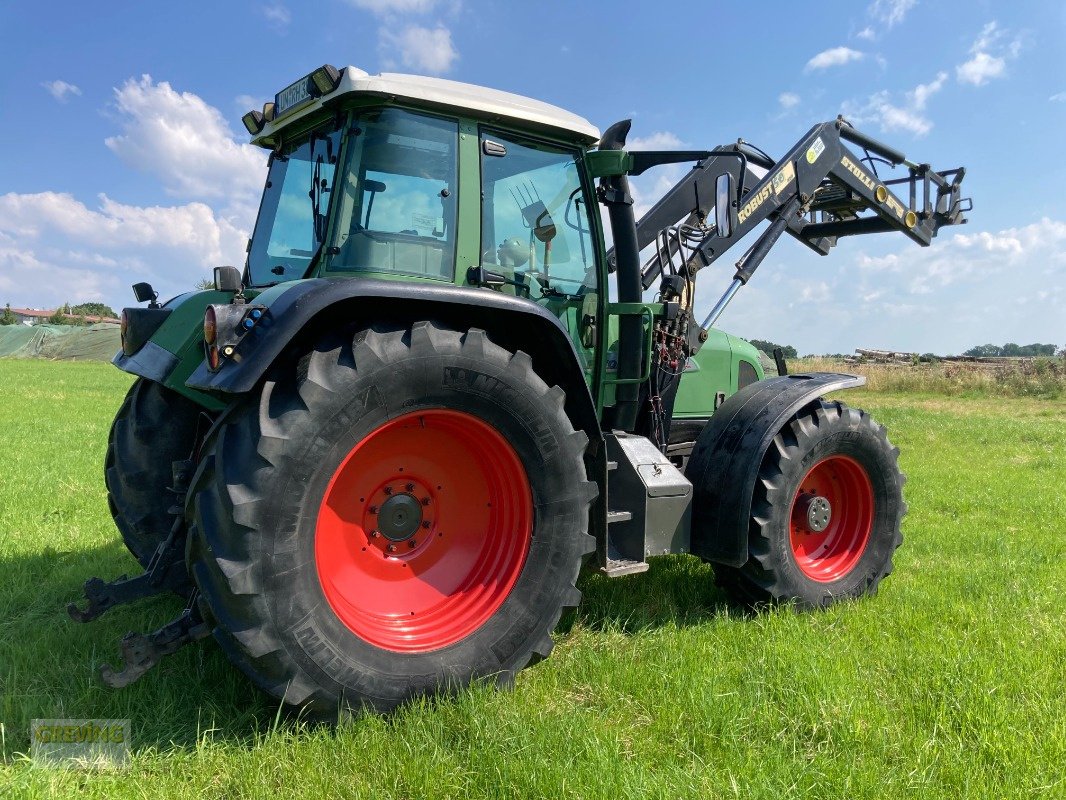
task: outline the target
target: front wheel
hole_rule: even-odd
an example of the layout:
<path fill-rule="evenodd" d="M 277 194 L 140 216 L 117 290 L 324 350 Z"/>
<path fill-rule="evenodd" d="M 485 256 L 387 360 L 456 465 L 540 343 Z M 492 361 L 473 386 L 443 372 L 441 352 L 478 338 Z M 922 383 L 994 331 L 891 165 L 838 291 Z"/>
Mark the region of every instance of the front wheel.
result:
<path fill-rule="evenodd" d="M 765 455 L 754 487 L 749 529 L 749 560 L 740 568 L 714 565 L 718 584 L 741 602 L 791 601 L 806 608 L 824 607 L 836 601 L 875 593 L 880 581 L 892 571 L 892 555 L 901 543 L 900 524 L 906 508 L 901 495 L 904 478 L 897 466 L 898 450 L 889 443 L 884 428 L 876 424 L 868 414 L 840 403 L 819 400 L 799 412 L 776 434 Z"/>
<path fill-rule="evenodd" d="M 189 563 L 216 638 L 230 659 L 262 688 L 287 703 L 328 717 L 347 705 L 387 711 L 408 698 L 454 691 L 481 677 L 507 684 L 517 670 L 548 654 L 559 615 L 581 598 L 575 583 L 584 556 L 595 548 L 588 530 L 589 505 L 596 492 L 583 467 L 587 435 L 575 431 L 565 413 L 563 391 L 543 384 L 525 353 L 504 351 L 479 330 L 456 331 L 428 321 L 405 328 L 372 328 L 326 338 L 298 363 L 276 369 L 261 393 L 221 427 L 191 493 Z"/>

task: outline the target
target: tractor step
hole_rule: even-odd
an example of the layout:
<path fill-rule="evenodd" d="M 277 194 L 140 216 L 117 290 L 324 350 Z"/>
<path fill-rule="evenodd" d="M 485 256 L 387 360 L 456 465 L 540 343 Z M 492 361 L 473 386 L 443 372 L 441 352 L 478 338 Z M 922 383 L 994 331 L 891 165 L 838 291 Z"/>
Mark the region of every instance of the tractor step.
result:
<path fill-rule="evenodd" d="M 188 584 L 184 566 L 184 556 L 185 542 L 182 534 L 183 520 L 178 516 L 168 536 L 158 547 L 144 573 L 133 578 L 123 575 L 111 582 L 106 582 L 95 576 L 85 582 L 83 589 L 88 605 L 83 609 L 73 602 L 67 605 L 67 612 L 76 622 L 88 622 L 97 618 L 113 607 L 166 592 L 179 591 Z"/>
<path fill-rule="evenodd" d="M 601 572 L 609 577 L 620 577 L 626 575 L 637 574 L 645 572 L 649 569 L 649 564 L 645 561 L 623 560 L 610 560 L 609 558 L 605 567 L 601 569 Z"/>
<path fill-rule="evenodd" d="M 198 607 L 198 592 L 194 591 L 189 600 L 189 604 L 176 619 L 149 634 L 130 632 L 123 637 L 120 646 L 125 668 L 117 671 L 109 664 L 101 664 L 100 669 L 101 680 L 110 688 L 122 688 L 136 681 L 157 664 L 162 658 L 175 652 L 186 645 L 204 638 L 210 634 L 211 628 L 203 619 Z"/>
<path fill-rule="evenodd" d="M 632 520 L 632 512 L 628 511 L 608 511 L 607 516 L 607 520 L 608 524 Z"/>

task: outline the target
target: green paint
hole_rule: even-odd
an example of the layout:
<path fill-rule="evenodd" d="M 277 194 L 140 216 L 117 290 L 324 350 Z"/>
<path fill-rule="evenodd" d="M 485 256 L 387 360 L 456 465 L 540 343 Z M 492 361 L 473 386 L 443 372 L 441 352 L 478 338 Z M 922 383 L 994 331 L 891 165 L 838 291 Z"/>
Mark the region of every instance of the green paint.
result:
<path fill-rule="evenodd" d="M 755 348 L 748 343 L 715 328 L 707 330 L 708 338 L 682 376 L 674 406 L 674 418 L 708 418 L 713 414 L 715 394 L 723 393 L 727 396 L 738 390 L 739 361 L 744 360 L 752 364 L 759 379 L 764 377 Z"/>

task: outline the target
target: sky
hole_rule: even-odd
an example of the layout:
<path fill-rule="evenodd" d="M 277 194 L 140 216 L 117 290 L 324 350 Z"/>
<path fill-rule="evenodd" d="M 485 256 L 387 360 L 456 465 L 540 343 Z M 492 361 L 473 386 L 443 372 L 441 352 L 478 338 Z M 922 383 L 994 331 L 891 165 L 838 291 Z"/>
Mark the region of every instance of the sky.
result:
<path fill-rule="evenodd" d="M 844 113 L 859 128 L 935 168 L 966 167 L 965 193 L 974 199 L 968 225 L 944 229 L 931 247 L 922 249 L 898 233 L 844 239 L 826 258 L 785 237 L 717 323 L 733 334 L 791 344 L 804 353 L 848 352 L 858 347 L 951 354 L 980 343 L 1066 342 L 1066 161 L 1062 155 L 1066 118 L 1066 5 L 1059 0 L 1005 3 L 982 0 L 875 0 L 810 4 L 676 1 L 667 7 L 635 2 L 519 3 L 479 0 L 239 0 L 174 4 L 101 2 L 0 3 L 0 304 L 42 308 L 99 299 L 115 308 L 133 304 L 129 284 L 148 279 L 165 297 L 190 289 L 218 264 L 242 265 L 265 174 L 265 153 L 249 145 L 239 116 L 322 63 L 446 77 L 529 95 L 580 113 L 602 129 L 621 118 L 633 119 L 631 142 L 636 147 L 708 148 L 742 138 L 780 156 L 814 124 Z M 696 313 L 701 319 L 728 283 L 744 244 L 699 275 Z M 645 209 L 682 173 L 666 166 L 634 182 L 638 209 Z"/>

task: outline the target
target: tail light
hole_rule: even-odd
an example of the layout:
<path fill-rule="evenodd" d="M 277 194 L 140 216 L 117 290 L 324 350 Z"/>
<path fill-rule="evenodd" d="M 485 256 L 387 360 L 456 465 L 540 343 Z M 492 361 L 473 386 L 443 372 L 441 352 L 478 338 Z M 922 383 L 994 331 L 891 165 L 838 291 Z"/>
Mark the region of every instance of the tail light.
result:
<path fill-rule="evenodd" d="M 210 346 L 215 344 L 217 336 L 217 317 L 216 312 L 213 306 L 208 306 L 206 309 L 203 323 L 204 339 L 205 343 Z M 215 349 L 217 356 L 217 347 Z"/>
<path fill-rule="evenodd" d="M 203 323 L 203 340 L 208 368 L 213 372 L 221 367 L 222 359 L 235 358 L 238 347 L 249 338 L 256 340 L 260 334 L 253 331 L 262 323 L 269 325 L 266 306 L 242 304 L 213 304 L 205 307 Z"/>

